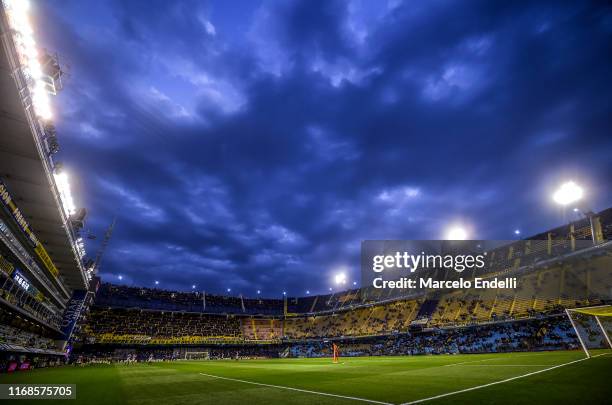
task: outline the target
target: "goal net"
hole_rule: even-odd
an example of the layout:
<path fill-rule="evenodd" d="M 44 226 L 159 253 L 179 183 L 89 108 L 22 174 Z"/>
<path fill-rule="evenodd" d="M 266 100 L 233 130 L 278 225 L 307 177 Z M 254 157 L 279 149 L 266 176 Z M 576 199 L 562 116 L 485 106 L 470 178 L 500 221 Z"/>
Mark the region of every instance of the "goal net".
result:
<path fill-rule="evenodd" d="M 603 305 L 599 306 L 571 309 L 565 309 L 576 334 L 580 344 L 588 357 L 608 351 L 612 348 L 612 305 Z"/>
<path fill-rule="evenodd" d="M 184 359 L 187 360 L 208 360 L 210 359 L 210 355 L 209 351 L 187 351 L 186 350 Z"/>

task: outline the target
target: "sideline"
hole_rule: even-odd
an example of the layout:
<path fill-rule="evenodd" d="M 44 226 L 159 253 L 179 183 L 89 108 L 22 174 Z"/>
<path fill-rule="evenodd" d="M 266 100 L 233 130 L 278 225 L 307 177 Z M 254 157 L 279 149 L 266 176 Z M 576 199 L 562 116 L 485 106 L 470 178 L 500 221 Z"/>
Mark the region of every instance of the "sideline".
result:
<path fill-rule="evenodd" d="M 549 364 L 489 364 L 466 364 L 462 366 L 469 367 L 549 367 L 553 365 Z"/>

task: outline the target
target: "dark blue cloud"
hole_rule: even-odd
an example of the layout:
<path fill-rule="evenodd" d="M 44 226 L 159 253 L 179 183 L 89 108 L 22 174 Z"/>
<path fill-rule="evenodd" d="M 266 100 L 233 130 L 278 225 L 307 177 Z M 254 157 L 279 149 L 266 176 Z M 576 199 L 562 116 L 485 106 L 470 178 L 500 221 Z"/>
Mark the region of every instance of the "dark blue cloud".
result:
<path fill-rule="evenodd" d="M 596 210 L 609 206 L 612 187 L 610 117 L 612 10 L 595 2 L 534 3 L 458 2 L 249 2 L 229 8 L 228 2 L 84 2 L 62 0 L 36 3 L 40 42 L 61 54 L 71 73 L 56 104 L 63 158 L 75 179 L 76 199 L 90 210 L 89 227 L 99 234 L 116 214 L 117 228 L 101 270 L 105 279 L 151 286 L 156 279 L 166 288 L 189 289 L 194 282 L 201 290 L 220 292 L 228 288 L 251 296 L 259 288 L 269 295 L 327 290 L 333 269 L 345 266 L 357 280 L 359 244 L 362 239 L 439 238 L 450 223 L 462 221 L 480 238 L 511 238 L 516 227 L 531 235 L 561 223 L 561 215 L 549 200 L 552 188 L 568 177 L 586 185 L 590 207 Z"/>

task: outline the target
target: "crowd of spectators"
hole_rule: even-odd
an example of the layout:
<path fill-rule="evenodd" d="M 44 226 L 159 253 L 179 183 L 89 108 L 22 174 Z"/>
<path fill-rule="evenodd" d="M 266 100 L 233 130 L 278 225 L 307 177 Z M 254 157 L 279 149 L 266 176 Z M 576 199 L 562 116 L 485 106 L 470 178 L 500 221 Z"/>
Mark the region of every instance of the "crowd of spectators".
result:
<path fill-rule="evenodd" d="M 30 349 L 52 350 L 56 350 L 56 346 L 53 340 L 40 335 L 6 325 L 0 325 L 0 344 L 14 345 Z"/>
<path fill-rule="evenodd" d="M 331 356 L 332 342 L 340 347 L 341 356 L 427 355 L 470 353 L 488 353 L 576 349 L 580 347 L 572 326 L 566 316 L 551 316 L 545 318 L 493 323 L 475 326 L 467 326 L 414 332 L 396 333 L 385 336 L 353 337 L 278 342 L 274 344 L 233 344 L 196 346 L 166 346 L 118 345 L 112 346 L 86 345 L 72 357 L 75 364 L 114 362 L 153 361 L 162 361 L 192 359 L 236 359 L 290 357 L 324 357 Z"/>
<path fill-rule="evenodd" d="M 535 319 L 447 329 L 437 329 L 425 332 L 405 333 L 381 337 L 359 338 L 334 340 L 340 347 L 343 356 L 365 356 L 476 353 L 574 349 L 578 347 L 577 338 L 570 323 L 566 317 L 559 316 L 542 319 Z M 313 341 L 293 344 L 290 348 L 291 357 L 329 357 L 331 344 L 324 340 Z"/>
<path fill-rule="evenodd" d="M 187 360 L 237 360 L 242 359 L 279 358 L 288 347 L 280 344 L 270 345 L 242 345 L 220 345 L 177 347 L 164 348 L 143 346 L 124 348 L 125 347 L 104 348 L 94 345 L 86 345 L 71 356 L 71 363 L 75 365 L 98 364 L 166 361 Z"/>
<path fill-rule="evenodd" d="M 376 335 L 393 333 L 407 330 L 418 312 L 420 302 L 415 300 L 396 301 L 385 304 L 360 307 L 336 313 L 321 315 L 289 318 L 285 319 L 284 336 L 289 339 L 302 339 L 309 338 Z"/>
<path fill-rule="evenodd" d="M 383 290 L 378 296 L 368 295 L 368 289 L 351 290 L 341 293 L 310 297 L 279 299 L 260 299 L 212 295 L 195 292 L 187 293 L 103 284 L 96 297 L 96 304 L 103 307 L 148 309 L 152 310 L 212 314 L 259 315 L 285 317 L 283 337 L 294 338 L 356 336 L 405 331 L 413 320 L 425 316 L 431 326 L 460 325 L 524 318 L 566 307 L 570 308 L 601 303 L 605 295 L 602 290 L 611 274 L 607 263 L 595 263 L 606 258 L 595 258 L 588 263 L 578 262 L 569 267 L 555 266 L 543 267 L 522 275 L 515 290 L 510 291 L 499 289 L 440 291 L 398 300 L 385 299 Z M 364 305 L 369 299 L 374 301 Z"/>
<path fill-rule="evenodd" d="M 169 312 L 134 309 L 107 308 L 94 307 L 90 311 L 87 324 L 83 330 L 86 342 L 91 343 L 97 342 L 106 343 L 196 343 L 202 340 L 211 339 L 226 340 L 237 339 L 242 336 L 240 320 L 232 315 L 214 315 L 198 313 Z"/>
<path fill-rule="evenodd" d="M 256 318 L 244 318 L 241 320 L 242 328 L 242 333 L 245 340 L 250 340 L 267 341 L 280 339 L 283 335 L 283 327 L 284 321 L 280 319 Z"/>
<path fill-rule="evenodd" d="M 50 335 L 48 330 L 34 323 L 28 321 L 17 315 L 12 312 L 0 308 L 0 344 L 19 346 L 25 349 L 52 351 L 57 349 L 54 341 L 54 336 Z"/>

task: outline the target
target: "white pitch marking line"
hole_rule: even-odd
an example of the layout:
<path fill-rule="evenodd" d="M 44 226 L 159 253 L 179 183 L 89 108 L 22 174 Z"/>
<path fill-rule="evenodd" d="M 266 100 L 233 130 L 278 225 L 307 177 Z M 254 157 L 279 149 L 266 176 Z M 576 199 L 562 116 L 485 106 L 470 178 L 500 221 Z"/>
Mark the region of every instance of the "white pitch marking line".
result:
<path fill-rule="evenodd" d="M 386 405 L 393 405 L 395 404 L 379 401 L 356 397 L 346 396 L 335 394 L 321 392 L 302 389 L 290 387 L 268 384 L 260 383 L 256 382 L 237 379 L 212 375 L 204 373 L 198 373 L 201 375 L 213 378 L 232 381 L 261 386 L 288 390 L 301 392 L 320 395 L 325 396 L 334 397 L 377 404 Z"/>
<path fill-rule="evenodd" d="M 408 405 L 420 403 L 441 398 L 458 394 L 475 390 L 519 379 L 523 378 L 548 371 L 565 366 L 584 361 L 590 358 L 585 358 L 580 359 L 540 370 L 498 381 L 490 383 L 464 389 L 434 396 L 400 404 L 401 405 Z M 609 354 L 611 353 L 605 353 L 594 356 L 590 359 Z"/>
<path fill-rule="evenodd" d="M 545 364 L 547 365 L 541 364 L 492 364 L 488 365 L 478 364 L 465 364 L 461 366 L 470 367 L 548 367 L 552 365 L 550 364 Z"/>
<path fill-rule="evenodd" d="M 502 360 L 505 358 L 501 357 L 495 357 L 491 358 L 483 359 L 481 360 L 469 361 L 454 363 L 444 365 L 441 367 L 446 367 L 453 366 L 462 365 L 466 364 L 483 362 L 497 360 Z"/>

